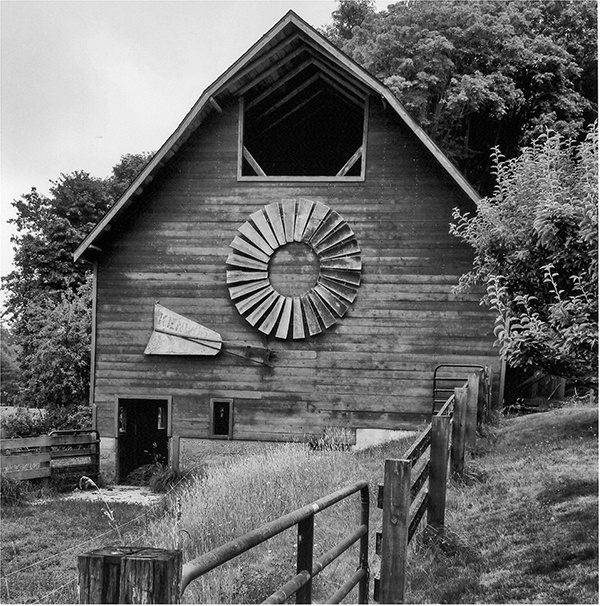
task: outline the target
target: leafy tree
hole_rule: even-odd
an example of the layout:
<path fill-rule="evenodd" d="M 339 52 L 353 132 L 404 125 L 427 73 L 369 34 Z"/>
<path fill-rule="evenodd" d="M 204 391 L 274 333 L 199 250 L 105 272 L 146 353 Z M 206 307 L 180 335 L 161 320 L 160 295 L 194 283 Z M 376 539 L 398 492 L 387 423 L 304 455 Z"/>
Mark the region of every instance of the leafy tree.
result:
<path fill-rule="evenodd" d="M 526 369 L 541 369 L 549 373 L 580 381 L 595 381 L 598 368 L 598 133 L 594 124 L 581 144 L 552 132 L 542 135 L 517 158 L 505 159 L 496 151 L 494 162 L 497 185 L 493 195 L 479 202 L 476 216 L 453 211 L 455 221 L 450 231 L 475 248 L 474 270 L 462 277 L 460 287 L 464 289 L 475 283 L 487 283 L 487 295 L 483 300 L 497 312 L 496 336 L 501 353 L 511 366 Z"/>
<path fill-rule="evenodd" d="M 18 381 L 19 391 L 14 403 L 27 406 L 62 407 L 87 401 L 89 374 L 89 356 L 91 293 L 89 285 L 90 267 L 73 261 L 73 252 L 81 241 L 148 161 L 150 154 L 128 154 L 123 156 L 107 179 L 94 178 L 84 171 L 62 174 L 52 185 L 49 196 L 41 195 L 35 188 L 12 203 L 17 211 L 16 218 L 9 220 L 16 226 L 17 234 L 11 239 L 15 245 L 14 270 L 1 280 L 7 291 L 6 310 L 16 343 L 20 348 L 19 358 L 20 374 Z"/>
<path fill-rule="evenodd" d="M 342 1 L 333 15 L 333 24 L 324 32 L 350 56 L 390 87 L 411 114 L 482 191 L 490 193 L 494 184 L 489 177 L 489 151 L 497 145 L 507 157 L 514 157 L 522 146 L 530 143 L 549 127 L 568 137 L 576 136 L 588 124 L 594 121 L 597 111 L 597 9 L 594 0 L 553 1 L 513 0 L 416 0 L 390 5 L 387 11 L 376 12 L 369 2 L 361 2 L 351 11 L 353 3 Z"/>
<path fill-rule="evenodd" d="M 365 20 L 375 12 L 374 0 L 339 0 L 337 9 L 332 13 L 333 23 L 325 27 L 323 33 L 333 41 L 340 46 L 347 40 L 352 38 L 354 28 L 362 25 Z"/>
<path fill-rule="evenodd" d="M 112 174 L 107 181 L 108 187 L 112 197 L 115 201 L 121 196 L 138 175 L 152 157 L 153 152 L 143 152 L 136 154 L 126 154 L 122 156 L 118 164 L 113 167 Z"/>
<path fill-rule="evenodd" d="M 18 364 L 17 360 L 18 354 L 18 347 L 16 346 L 14 337 L 10 329 L 4 326 L 0 326 L 0 338 L 1 342 L 0 363 L 0 384 L 1 388 L 0 397 L 0 401 L 3 405 L 7 404 L 9 400 L 13 398 L 17 392 Z"/>
<path fill-rule="evenodd" d="M 21 402 L 29 407 L 41 408 L 51 403 L 53 407 L 67 407 L 85 404 L 88 399 L 91 314 L 91 279 L 89 275 L 83 284 L 75 290 L 67 290 L 58 297 L 41 294 L 26 305 L 25 312 L 28 322 L 27 356 L 21 356 L 21 382 L 24 386 Z"/>

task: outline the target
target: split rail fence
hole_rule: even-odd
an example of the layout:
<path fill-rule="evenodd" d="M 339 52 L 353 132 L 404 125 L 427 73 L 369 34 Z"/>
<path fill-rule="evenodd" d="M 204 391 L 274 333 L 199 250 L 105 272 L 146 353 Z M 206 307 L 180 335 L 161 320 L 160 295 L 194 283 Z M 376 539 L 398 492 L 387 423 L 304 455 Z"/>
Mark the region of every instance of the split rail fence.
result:
<path fill-rule="evenodd" d="M 453 476 L 461 477 L 464 472 L 466 450 L 474 446 L 478 414 L 487 404 L 488 390 L 484 388 L 484 377 L 483 370 L 470 375 L 464 387 L 455 388 L 454 392 L 432 418 L 431 422 L 399 460 L 385 460 L 384 483 L 379 486 L 378 507 L 383 509 L 382 522 L 382 532 L 376 534 L 376 552 L 381 558 L 380 578 L 374 580 L 374 600 L 386 604 L 400 604 L 405 603 L 406 578 L 408 547 L 417 530 L 427 515 L 426 524 L 434 532 L 442 530 L 445 522 L 446 494 L 449 467 Z"/>
<path fill-rule="evenodd" d="M 99 447 L 100 441 L 98 432 L 94 430 L 56 430 L 45 436 L 26 438 L 13 438 L 0 440 L 0 466 L 2 477 L 18 480 L 47 480 L 57 478 L 79 479 L 82 475 L 87 475 L 93 478 L 97 478 L 99 471 Z"/>
<path fill-rule="evenodd" d="M 194 580 L 280 533 L 296 525 L 298 534 L 296 575 L 262 603 L 285 603 L 295 593 L 297 604 L 312 603 L 312 579 L 354 544 L 359 541 L 359 559 L 356 571 L 325 603 L 339 603 L 358 584 L 358 603 L 367 603 L 369 590 L 368 542 L 369 534 L 369 490 L 367 482 L 357 482 L 269 523 L 185 564 L 180 550 L 164 550 L 140 547 L 111 547 L 95 550 L 78 557 L 80 603 L 179 603 L 186 588 Z M 380 578 L 374 581 L 374 600 L 385 604 L 404 603 L 408 546 L 419 527 L 426 522 L 433 531 L 441 531 L 444 525 L 448 471 L 457 476 L 463 476 L 466 450 L 474 444 L 478 414 L 487 404 L 488 390 L 484 388 L 483 370 L 470 376 L 463 387 L 455 388 L 454 393 L 432 418 L 431 422 L 399 460 L 385 460 L 384 484 L 379 486 L 378 506 L 383 509 L 382 532 L 376 534 L 376 553 L 381 557 Z M 360 493 L 359 525 L 338 544 L 318 559 L 313 558 L 314 515 L 355 494 Z"/>

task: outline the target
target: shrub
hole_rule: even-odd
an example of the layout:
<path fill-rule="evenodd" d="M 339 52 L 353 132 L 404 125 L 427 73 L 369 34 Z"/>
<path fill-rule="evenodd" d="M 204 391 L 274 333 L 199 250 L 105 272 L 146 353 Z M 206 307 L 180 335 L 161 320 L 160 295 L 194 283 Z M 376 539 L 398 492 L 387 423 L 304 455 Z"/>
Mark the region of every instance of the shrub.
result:
<path fill-rule="evenodd" d="M 156 471 L 150 478 L 149 485 L 152 492 L 157 493 L 165 493 L 167 492 L 179 484 L 184 479 L 185 474 L 166 465 L 156 466 Z"/>
<path fill-rule="evenodd" d="M 26 502 L 29 491 L 29 484 L 26 482 L 20 481 L 5 477 L 0 477 L 0 503 L 4 506 L 22 505 Z"/>
<path fill-rule="evenodd" d="M 5 438 L 22 438 L 46 435 L 54 430 L 77 429 L 85 429 L 91 427 L 91 408 L 87 406 L 74 406 L 54 409 L 38 409 L 32 410 L 24 408 L 18 408 L 14 414 L 8 415 L 0 419 L 0 426 L 4 431 Z"/>

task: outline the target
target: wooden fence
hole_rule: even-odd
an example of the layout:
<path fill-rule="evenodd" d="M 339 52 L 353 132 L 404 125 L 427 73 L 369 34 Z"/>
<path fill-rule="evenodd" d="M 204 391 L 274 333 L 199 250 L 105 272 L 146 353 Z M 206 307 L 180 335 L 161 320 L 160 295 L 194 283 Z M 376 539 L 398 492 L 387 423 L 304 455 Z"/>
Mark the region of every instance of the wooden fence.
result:
<path fill-rule="evenodd" d="M 19 480 L 28 480 L 58 478 L 78 480 L 81 475 L 87 475 L 96 479 L 99 473 L 99 436 L 96 430 L 66 430 L 64 431 L 53 431 L 49 435 L 30 438 L 13 438 L 0 440 L 0 463 L 1 473 L 3 477 Z"/>
<path fill-rule="evenodd" d="M 427 526 L 434 531 L 439 531 L 444 527 L 448 467 L 454 476 L 463 476 L 466 450 L 474 445 L 478 415 L 478 411 L 487 405 L 487 390 L 482 390 L 483 372 L 471 374 L 464 386 L 455 390 L 429 424 L 404 454 L 402 459 L 385 461 L 384 484 L 379 486 L 378 507 L 383 509 L 382 532 L 376 534 L 376 552 L 381 558 L 380 579 L 374 579 L 374 600 L 386 604 L 403 604 L 405 599 L 406 573 L 408 546 L 416 531 L 427 513 Z"/>
<path fill-rule="evenodd" d="M 294 593 L 298 604 L 311 603 L 312 579 L 356 542 L 360 541 L 358 569 L 325 603 L 339 603 L 355 586 L 359 586 L 358 603 L 367 603 L 369 588 L 368 557 L 369 513 L 369 491 L 367 482 L 357 482 L 246 534 L 182 566 L 182 552 L 139 547 L 119 547 L 100 549 L 78 556 L 80 603 L 178 603 L 190 582 L 293 526 L 298 526 L 297 574 L 263 602 L 285 604 Z M 483 389 L 483 371 L 470 375 L 464 387 L 456 388 L 425 429 L 399 460 L 385 460 L 384 484 L 379 487 L 378 506 L 383 509 L 382 532 L 376 534 L 376 552 L 381 558 L 380 579 L 375 579 L 374 600 L 384 604 L 404 603 L 408 546 L 420 525 L 425 522 L 435 531 L 441 531 L 445 521 L 446 489 L 449 468 L 454 476 L 463 476 L 466 451 L 474 445 L 478 413 L 487 406 L 488 389 Z M 338 544 L 317 560 L 313 560 L 313 527 L 315 514 L 357 493 L 361 494 L 359 525 Z"/>

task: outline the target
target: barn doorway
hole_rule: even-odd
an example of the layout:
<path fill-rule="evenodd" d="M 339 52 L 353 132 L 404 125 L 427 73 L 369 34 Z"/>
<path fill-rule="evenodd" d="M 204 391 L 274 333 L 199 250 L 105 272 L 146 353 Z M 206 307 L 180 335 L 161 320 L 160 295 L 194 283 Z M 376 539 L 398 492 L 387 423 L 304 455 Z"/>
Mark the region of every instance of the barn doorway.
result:
<path fill-rule="evenodd" d="M 119 482 L 124 483 L 131 472 L 145 465 L 168 463 L 168 434 L 170 406 L 169 398 L 118 398 L 117 422 L 118 426 L 118 474 Z"/>

